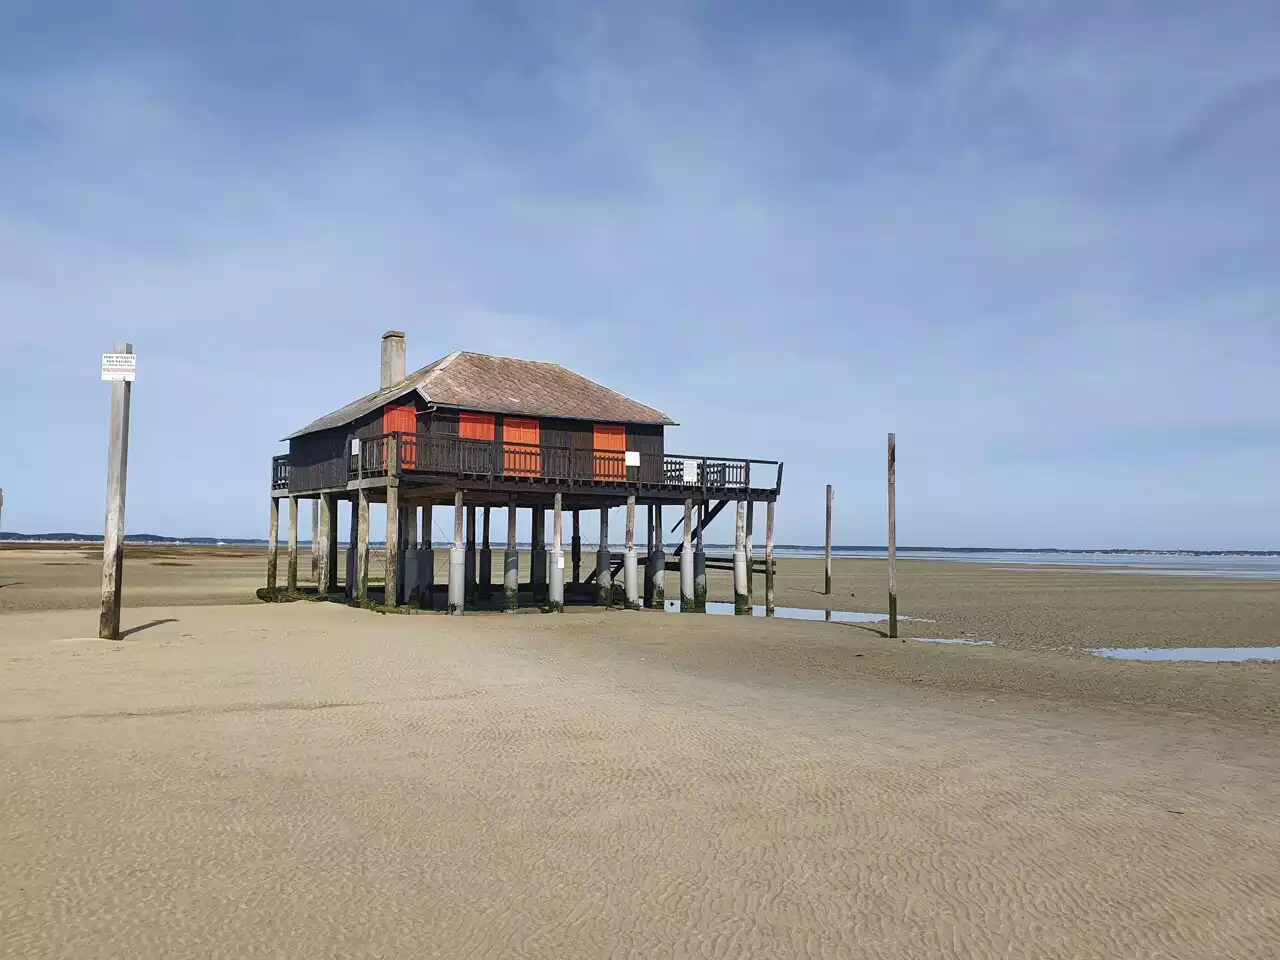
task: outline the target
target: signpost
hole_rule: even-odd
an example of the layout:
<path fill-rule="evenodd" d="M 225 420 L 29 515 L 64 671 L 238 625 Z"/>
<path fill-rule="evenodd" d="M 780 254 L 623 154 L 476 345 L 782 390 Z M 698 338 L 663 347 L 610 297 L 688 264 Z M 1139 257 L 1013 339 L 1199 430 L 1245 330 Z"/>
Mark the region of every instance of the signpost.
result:
<path fill-rule="evenodd" d="M 102 356 L 101 379 L 112 383 L 107 480 L 106 516 L 103 549 L 103 571 L 99 636 L 104 639 L 119 640 L 123 562 L 124 520 L 131 388 L 136 372 L 136 357 L 131 343 L 115 344 L 115 352 Z"/>

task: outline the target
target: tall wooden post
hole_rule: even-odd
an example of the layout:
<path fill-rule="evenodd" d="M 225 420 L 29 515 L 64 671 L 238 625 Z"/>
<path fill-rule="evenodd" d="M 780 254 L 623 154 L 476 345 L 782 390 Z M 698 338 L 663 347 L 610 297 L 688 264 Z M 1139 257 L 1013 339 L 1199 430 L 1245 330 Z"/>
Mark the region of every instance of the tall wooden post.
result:
<path fill-rule="evenodd" d="M 704 535 L 704 530 L 706 523 L 707 507 L 706 502 L 699 504 L 699 515 L 695 549 L 694 554 L 694 587 L 695 609 L 700 612 L 705 612 L 707 595 L 707 582 L 705 562 Z"/>
<path fill-rule="evenodd" d="M 267 569 L 266 586 L 268 590 L 275 591 L 277 584 L 278 549 L 279 519 L 279 497 L 272 496 L 271 501 L 267 550 Z M 104 579 L 107 572 L 104 566 Z M 113 560 L 112 571 L 115 569 Z"/>
<path fill-rule="evenodd" d="M 627 497 L 623 567 L 625 605 L 629 610 L 640 610 L 640 594 L 635 546 L 635 524 L 636 502 L 635 494 Z"/>
<path fill-rule="evenodd" d="M 824 594 L 831 595 L 832 591 L 832 523 L 834 492 L 832 484 L 827 484 L 826 489 L 826 528 L 825 539 L 825 581 Z"/>
<path fill-rule="evenodd" d="M 398 484 L 390 482 L 386 489 L 386 554 L 383 603 L 389 607 L 398 607 L 399 601 L 400 533 L 403 520 L 400 509 Z M 391 450 L 393 458 L 398 457 L 395 436 L 391 440 Z M 398 462 L 394 458 L 391 463 Z"/>
<path fill-rule="evenodd" d="M 733 556 L 733 579 L 735 615 L 751 615 L 751 604 L 748 592 L 746 561 L 746 501 L 737 501 L 735 513 L 735 538 Z"/>
<path fill-rule="evenodd" d="M 504 555 L 504 586 L 503 609 L 507 611 L 514 611 L 518 610 L 519 567 L 517 537 L 517 496 L 511 493 L 508 500 L 507 511 L 507 540 Z"/>
<path fill-rule="evenodd" d="M 358 503 L 359 498 L 358 491 L 349 499 L 349 524 L 348 543 L 345 568 L 345 598 L 353 603 L 357 598 L 358 590 L 358 566 L 357 562 L 360 520 Z"/>
<path fill-rule="evenodd" d="M 895 639 L 898 635 L 896 561 L 896 434 L 888 433 L 888 576 L 889 598 L 889 637 Z"/>
<path fill-rule="evenodd" d="M 321 497 L 311 499 L 311 525 L 312 529 L 311 542 L 311 578 L 313 582 L 319 583 L 319 576 L 321 552 L 320 542 L 321 538 Z"/>
<path fill-rule="evenodd" d="M 753 543 L 754 517 L 754 501 L 748 500 L 746 507 L 745 551 L 747 566 L 747 591 L 749 600 L 753 595 L 754 564 Z"/>
<path fill-rule="evenodd" d="M 126 379 L 112 382 L 108 454 L 107 487 L 103 552 L 103 566 L 99 634 L 102 639 L 119 640 L 123 571 L 128 445 L 132 383 Z M 274 557 L 268 552 L 268 587 L 274 587 L 275 572 Z M 134 354 L 133 344 L 125 342 L 113 345 L 116 354 Z M 272 520 L 278 525 L 278 505 L 272 498 Z"/>
<path fill-rule="evenodd" d="M 421 510 L 421 528 L 418 567 L 418 597 L 419 607 L 425 609 L 434 609 L 435 563 L 433 540 L 433 500 L 429 498 L 423 502 Z"/>
<path fill-rule="evenodd" d="M 316 568 L 317 592 L 320 597 L 326 597 L 335 584 L 336 576 L 336 505 L 332 499 L 332 494 L 320 494 L 314 505 L 318 520 L 317 547 L 315 555 Z"/>
<path fill-rule="evenodd" d="M 766 504 L 765 560 L 765 598 L 766 616 L 773 616 L 775 609 L 775 569 L 774 550 L 775 512 L 776 502 L 771 500 Z"/>
<path fill-rule="evenodd" d="M 466 583 L 466 598 L 471 601 L 475 598 L 477 591 L 476 524 L 476 506 L 468 506 L 466 510 L 466 541 L 465 545 Z"/>
<path fill-rule="evenodd" d="M 454 499 L 454 542 L 450 552 L 450 563 L 448 587 L 448 607 L 450 615 L 462 615 L 465 609 L 466 581 L 466 570 L 464 540 L 465 510 L 463 503 L 463 491 L 457 490 Z"/>
<path fill-rule="evenodd" d="M 665 572 L 666 560 L 664 546 L 662 511 L 662 504 L 656 504 L 652 507 L 654 523 L 654 543 L 651 561 L 653 573 L 651 603 L 654 608 L 661 610 L 665 607 Z"/>
<path fill-rule="evenodd" d="M 680 559 L 680 576 L 681 612 L 692 612 L 696 610 L 693 544 L 692 530 L 693 526 L 693 499 L 686 499 L 684 506 L 683 534 Z"/>
<path fill-rule="evenodd" d="M 601 508 L 599 512 L 599 530 L 596 569 L 597 603 L 607 607 L 611 605 L 613 597 L 612 574 L 611 563 L 612 557 L 609 545 L 609 508 Z"/>
<path fill-rule="evenodd" d="M 549 607 L 554 612 L 562 612 L 564 603 L 564 579 L 565 568 L 563 548 L 563 523 L 562 494 L 558 492 L 554 495 L 553 518 L 553 546 L 550 560 L 549 581 Z"/>
<path fill-rule="evenodd" d="M 490 505 L 482 507 L 481 516 L 482 535 L 478 558 L 478 596 L 487 600 L 492 594 L 492 552 L 490 538 Z"/>
<path fill-rule="evenodd" d="M 581 545 L 580 512 L 577 508 L 572 513 L 572 535 L 571 544 L 572 572 L 571 582 L 575 584 L 580 583 L 581 573 Z"/>
<path fill-rule="evenodd" d="M 289 592 L 297 591 L 298 571 L 298 498 L 294 496 L 289 496 L 289 525 L 287 580 L 287 588 Z"/>
<path fill-rule="evenodd" d="M 368 491 L 364 487 L 357 491 L 358 527 L 356 553 L 356 600 L 362 603 L 368 601 L 368 591 L 370 552 L 370 513 Z"/>

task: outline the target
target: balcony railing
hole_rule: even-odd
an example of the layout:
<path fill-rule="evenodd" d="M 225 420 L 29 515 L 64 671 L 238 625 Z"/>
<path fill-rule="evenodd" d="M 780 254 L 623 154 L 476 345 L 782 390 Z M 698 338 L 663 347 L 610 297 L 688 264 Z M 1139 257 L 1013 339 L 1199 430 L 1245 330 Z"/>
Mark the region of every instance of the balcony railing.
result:
<path fill-rule="evenodd" d="M 288 489 L 290 482 L 291 467 L 289 455 L 273 456 L 272 463 L 272 489 Z"/>
<path fill-rule="evenodd" d="M 589 449 L 409 433 L 389 433 L 359 440 L 348 459 L 349 479 L 394 475 L 399 476 L 426 473 L 488 480 L 527 479 L 581 485 L 655 486 L 706 491 L 760 489 L 778 491 L 781 485 L 782 464 L 776 461 L 667 454 L 628 453 L 620 450 Z"/>

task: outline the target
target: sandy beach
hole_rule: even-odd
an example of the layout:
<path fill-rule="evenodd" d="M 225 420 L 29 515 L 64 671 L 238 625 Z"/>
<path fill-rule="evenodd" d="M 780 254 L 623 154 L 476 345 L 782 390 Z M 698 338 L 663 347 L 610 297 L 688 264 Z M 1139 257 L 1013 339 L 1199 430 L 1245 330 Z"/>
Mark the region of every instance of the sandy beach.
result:
<path fill-rule="evenodd" d="M 90 549 L 0 550 L 0 807 L 4 822 L 0 913 L 9 956 L 1047 957 L 1263 957 L 1280 949 L 1280 667 L 1112 663 L 1079 652 L 1098 643 L 1278 643 L 1277 584 L 1139 577 L 1091 571 L 904 562 L 903 613 L 935 619 L 917 635 L 990 635 L 995 647 L 956 647 L 886 640 L 882 626 L 574 609 L 563 615 L 387 616 L 328 603 L 242 604 L 262 579 L 262 551 L 130 550 L 123 643 L 95 640 L 97 571 Z M 836 566 L 839 609 L 880 610 L 883 563 L 845 560 Z M 779 602 L 820 606 L 820 567 L 802 559 L 780 564 Z"/>

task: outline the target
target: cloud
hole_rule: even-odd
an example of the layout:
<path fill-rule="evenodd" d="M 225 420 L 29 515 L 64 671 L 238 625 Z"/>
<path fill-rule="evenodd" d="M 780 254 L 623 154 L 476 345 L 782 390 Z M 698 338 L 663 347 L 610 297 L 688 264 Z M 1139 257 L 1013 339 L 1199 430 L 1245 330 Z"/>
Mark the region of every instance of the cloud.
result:
<path fill-rule="evenodd" d="M 243 536 L 259 530 L 267 461 L 278 437 L 370 387 L 381 330 L 406 328 L 414 364 L 461 347 L 559 360 L 675 415 L 678 448 L 787 459 L 788 495 L 779 512 L 780 539 L 817 540 L 826 481 L 841 488 L 840 539 L 880 541 L 884 431 L 897 429 L 903 456 L 902 538 L 909 542 L 1267 546 L 1280 536 L 1265 490 L 1280 422 L 1270 398 L 1280 334 L 1274 165 L 1280 121 L 1274 106 L 1277 16 L 1266 4 L 1131 4 L 1092 8 L 1046 2 L 977 5 L 907 4 L 894 14 L 848 16 L 844 5 L 709 4 L 514 5 L 506 18 L 460 3 L 425 18 L 415 5 L 379 4 L 358 22 L 328 5 L 284 6 L 241 22 L 233 12 L 103 24 L 92 41 L 43 23 L 67 54 L 43 61 L 13 57 L 0 91 L 0 295 L 16 369 L 0 388 L 6 432 L 42 457 L 67 444 L 90 466 L 47 483 L 6 478 L 8 523 L 23 529 L 97 526 L 105 397 L 93 374 L 97 353 L 129 335 L 141 354 L 131 478 L 130 528 Z M 1227 444 L 1238 485 L 1228 494 L 1199 479 Z M 30 396 L 49 398 L 40 417 L 22 414 Z M 201 508 L 173 491 L 177 471 Z M 1231 496 L 1239 509 L 1201 525 Z"/>

